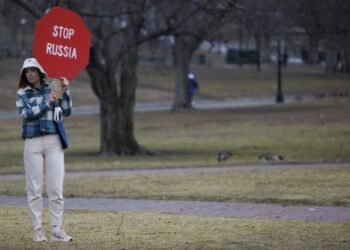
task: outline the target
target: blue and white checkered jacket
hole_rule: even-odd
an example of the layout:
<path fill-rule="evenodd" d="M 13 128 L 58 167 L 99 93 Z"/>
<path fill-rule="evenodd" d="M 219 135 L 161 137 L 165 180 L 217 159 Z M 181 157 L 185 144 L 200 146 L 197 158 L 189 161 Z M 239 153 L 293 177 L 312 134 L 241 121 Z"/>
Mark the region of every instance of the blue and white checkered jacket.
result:
<path fill-rule="evenodd" d="M 51 93 L 51 89 L 50 85 L 46 82 L 40 90 L 35 89 L 30 86 L 25 87 L 18 90 L 16 96 L 16 105 L 19 113 L 22 118 L 22 133 L 21 135 L 23 139 L 28 138 L 36 137 L 47 134 L 56 134 L 57 130 L 53 118 L 53 112 L 54 106 L 46 102 L 47 96 Z M 63 99 L 59 104 L 62 110 L 63 116 L 68 116 L 71 114 L 72 106 L 72 102 L 71 97 L 68 90 L 63 95 Z"/>

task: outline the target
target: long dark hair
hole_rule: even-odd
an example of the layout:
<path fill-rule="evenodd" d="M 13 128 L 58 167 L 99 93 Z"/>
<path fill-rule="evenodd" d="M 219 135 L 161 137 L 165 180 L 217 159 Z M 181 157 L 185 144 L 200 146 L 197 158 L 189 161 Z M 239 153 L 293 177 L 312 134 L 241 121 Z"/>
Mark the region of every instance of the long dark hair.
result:
<path fill-rule="evenodd" d="M 26 76 L 25 69 L 23 69 L 21 74 L 18 86 L 18 89 L 27 87 L 27 86 L 31 84 L 28 81 Z M 38 71 L 40 77 L 40 81 L 42 85 L 45 81 L 46 75 L 41 72 L 38 68 L 34 68 Z"/>

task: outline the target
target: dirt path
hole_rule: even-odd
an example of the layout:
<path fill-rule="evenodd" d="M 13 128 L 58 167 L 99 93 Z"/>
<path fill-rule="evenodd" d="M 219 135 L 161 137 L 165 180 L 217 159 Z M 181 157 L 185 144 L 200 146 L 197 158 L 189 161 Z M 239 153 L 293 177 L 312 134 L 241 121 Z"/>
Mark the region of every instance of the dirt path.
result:
<path fill-rule="evenodd" d="M 214 217 L 248 218 L 277 219 L 283 220 L 328 221 L 350 223 L 350 207 L 344 207 L 303 206 L 285 206 L 277 204 L 234 203 L 230 202 L 194 201 L 165 200 L 129 199 L 73 198 L 65 198 L 65 209 L 74 209 L 98 211 L 131 212 L 151 212 Z M 243 166 L 232 166 L 192 168 L 159 169 L 125 170 L 103 171 L 85 172 L 67 173 L 67 177 L 95 176 L 135 174 L 141 173 L 146 174 L 197 172 L 240 171 L 251 171 L 262 170 L 285 169 L 324 168 L 350 168 L 350 163 L 292 163 L 285 163 L 281 164 L 267 164 Z M 26 197 L 17 196 L 0 196 L 0 206 L 10 206 L 27 207 Z M 0 175 L 0 179 L 14 179 L 23 178 L 23 175 Z M 47 208 L 47 200 L 45 197 L 44 203 Z"/>

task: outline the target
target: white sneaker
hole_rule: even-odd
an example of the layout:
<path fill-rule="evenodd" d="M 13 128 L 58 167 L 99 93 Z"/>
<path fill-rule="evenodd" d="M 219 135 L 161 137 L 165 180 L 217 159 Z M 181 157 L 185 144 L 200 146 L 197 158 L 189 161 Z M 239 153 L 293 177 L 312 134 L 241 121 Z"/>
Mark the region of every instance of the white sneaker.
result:
<path fill-rule="evenodd" d="M 71 236 L 70 236 L 62 229 L 61 228 L 58 232 L 54 233 L 52 233 L 52 235 L 51 240 L 56 241 L 62 241 L 66 242 L 71 241 L 73 240 Z"/>
<path fill-rule="evenodd" d="M 41 228 L 39 228 L 34 231 L 33 240 L 35 242 L 43 242 L 45 241 L 46 243 L 47 239 L 44 232 Z"/>

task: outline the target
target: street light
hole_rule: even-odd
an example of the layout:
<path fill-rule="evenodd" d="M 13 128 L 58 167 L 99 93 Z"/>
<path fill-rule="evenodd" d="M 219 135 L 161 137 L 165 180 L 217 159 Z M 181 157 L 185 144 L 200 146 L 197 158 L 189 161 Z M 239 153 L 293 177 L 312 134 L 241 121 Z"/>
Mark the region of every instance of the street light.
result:
<path fill-rule="evenodd" d="M 282 91 L 282 65 L 281 46 L 281 38 L 280 34 L 277 38 L 277 85 L 276 102 L 279 103 L 283 103 L 284 101 L 284 97 Z"/>
<path fill-rule="evenodd" d="M 22 17 L 20 20 L 20 22 L 22 29 L 22 36 L 21 53 L 23 56 L 26 55 L 25 44 L 25 27 L 27 22 L 26 18 Z"/>

